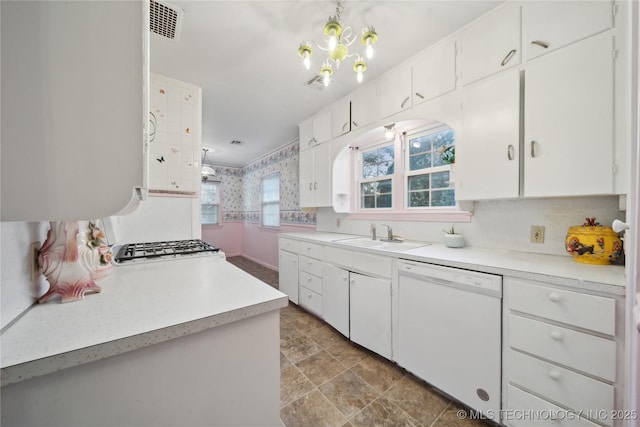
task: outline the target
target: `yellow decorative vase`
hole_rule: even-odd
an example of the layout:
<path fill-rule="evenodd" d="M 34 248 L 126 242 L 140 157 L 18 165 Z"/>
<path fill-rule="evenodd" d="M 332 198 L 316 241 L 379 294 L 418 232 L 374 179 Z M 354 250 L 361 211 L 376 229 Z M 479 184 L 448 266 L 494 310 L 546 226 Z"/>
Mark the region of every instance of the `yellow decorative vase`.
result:
<path fill-rule="evenodd" d="M 605 265 L 614 264 L 618 264 L 621 257 L 623 257 L 623 247 L 622 242 L 617 233 L 610 227 L 603 226 L 595 222 L 595 218 L 590 218 L 582 225 L 569 227 L 565 242 L 565 248 L 567 252 L 574 256 L 575 261 L 583 263 Z"/>

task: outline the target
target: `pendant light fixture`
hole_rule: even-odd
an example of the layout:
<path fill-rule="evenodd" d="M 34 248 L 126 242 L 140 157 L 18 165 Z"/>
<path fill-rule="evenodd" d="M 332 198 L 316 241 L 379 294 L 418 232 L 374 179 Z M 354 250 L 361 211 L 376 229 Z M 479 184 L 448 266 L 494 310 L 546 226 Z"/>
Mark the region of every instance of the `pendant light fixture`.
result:
<path fill-rule="evenodd" d="M 203 153 L 201 165 L 201 178 L 202 182 L 206 182 L 209 178 L 210 177 L 215 176 L 216 174 L 215 170 L 209 166 L 205 166 L 206 154 L 210 150 L 206 148 L 202 148 Z"/>
<path fill-rule="evenodd" d="M 336 71 L 345 59 L 354 56 L 356 57 L 353 66 L 353 70 L 356 74 L 357 82 L 362 82 L 364 73 L 367 69 L 367 64 L 365 59 L 358 53 L 349 53 L 349 48 L 358 38 L 354 33 L 350 26 L 343 27 L 342 16 L 344 9 L 340 0 L 337 3 L 335 16 L 329 17 L 324 27 L 323 40 L 323 44 L 314 43 L 319 49 L 327 52 L 327 57 L 320 67 L 320 75 L 326 88 L 329 84 L 334 73 L 334 64 Z M 360 40 L 365 49 L 364 56 L 368 59 L 373 58 L 373 45 L 378 41 L 378 36 L 374 28 L 370 26 L 362 29 Z M 312 41 L 308 41 L 300 44 L 298 50 L 298 54 L 302 60 L 306 69 L 310 69 L 311 65 L 311 58 L 313 55 Z"/>

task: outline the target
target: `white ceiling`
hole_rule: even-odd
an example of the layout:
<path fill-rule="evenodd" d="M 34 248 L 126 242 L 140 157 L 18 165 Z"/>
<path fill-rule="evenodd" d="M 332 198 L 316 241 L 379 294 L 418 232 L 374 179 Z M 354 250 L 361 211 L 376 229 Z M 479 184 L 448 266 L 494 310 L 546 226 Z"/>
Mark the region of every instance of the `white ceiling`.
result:
<path fill-rule="evenodd" d="M 241 167 L 298 138 L 298 123 L 357 88 L 351 58 L 337 71 L 328 89 L 320 90 L 307 87 L 305 82 L 312 78 L 324 58 L 321 51 L 316 49 L 310 72 L 303 67 L 297 53 L 298 43 L 309 40 L 320 43 L 324 24 L 329 16 L 335 15 L 336 1 L 218 1 L 160 1 L 181 8 L 184 13 L 178 42 L 151 33 L 151 71 L 200 86 L 203 90 L 203 122 L 202 145 L 213 150 L 207 155 L 207 162 L 219 165 Z M 440 1 L 422 0 L 370 1 L 344 0 L 343 24 L 352 26 L 355 33 L 365 26 L 374 26 L 379 36 L 374 58 L 369 61 L 364 83 L 385 72 L 495 7 L 503 1 L 457 0 Z M 242 145 L 231 145 L 232 140 L 242 141 Z M 351 50 L 362 46 L 356 41 Z"/>

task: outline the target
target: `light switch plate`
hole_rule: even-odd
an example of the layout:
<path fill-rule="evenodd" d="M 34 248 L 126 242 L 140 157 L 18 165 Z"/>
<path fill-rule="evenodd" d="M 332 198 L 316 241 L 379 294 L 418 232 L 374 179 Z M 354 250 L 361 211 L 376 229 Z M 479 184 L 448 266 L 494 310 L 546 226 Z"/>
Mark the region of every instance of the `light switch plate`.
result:
<path fill-rule="evenodd" d="M 531 225 L 530 238 L 530 242 L 533 243 L 544 243 L 545 226 L 537 226 L 533 225 L 532 227 Z"/>

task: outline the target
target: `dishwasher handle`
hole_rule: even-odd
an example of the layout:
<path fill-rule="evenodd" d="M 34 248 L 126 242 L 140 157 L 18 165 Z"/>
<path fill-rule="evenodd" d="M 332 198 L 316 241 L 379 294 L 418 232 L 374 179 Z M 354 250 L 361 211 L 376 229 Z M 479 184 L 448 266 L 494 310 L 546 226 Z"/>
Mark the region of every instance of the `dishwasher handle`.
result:
<path fill-rule="evenodd" d="M 447 267 L 418 262 L 412 262 L 401 260 L 398 264 L 398 273 L 400 276 L 404 275 L 413 277 L 424 281 L 426 286 L 429 283 L 438 285 L 451 287 L 495 297 L 502 298 L 502 276 L 465 270 L 451 267 Z"/>

